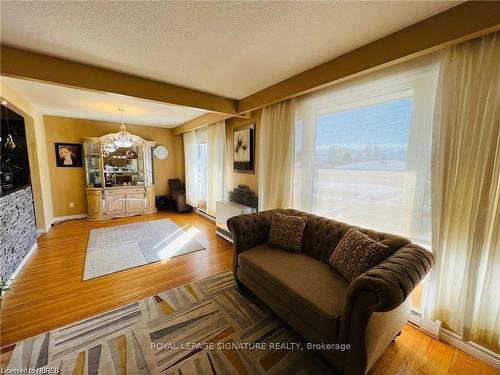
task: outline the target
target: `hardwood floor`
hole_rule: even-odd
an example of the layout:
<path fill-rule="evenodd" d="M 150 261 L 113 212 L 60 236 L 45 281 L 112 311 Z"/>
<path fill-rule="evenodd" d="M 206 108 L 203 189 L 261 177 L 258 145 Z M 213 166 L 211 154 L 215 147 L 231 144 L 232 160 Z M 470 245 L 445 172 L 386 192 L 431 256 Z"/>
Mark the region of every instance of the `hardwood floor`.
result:
<path fill-rule="evenodd" d="M 75 220 L 59 224 L 38 238 L 38 248 L 12 285 L 13 292 L 8 294 L 2 302 L 1 317 L 1 345 L 4 346 L 55 328 L 141 299 L 230 268 L 232 259 L 232 245 L 216 236 L 213 223 L 193 213 L 189 214 L 163 213 L 104 221 Z M 155 263 L 82 282 L 84 262 L 88 237 L 90 229 L 169 217 L 185 230 L 193 226 L 200 231 L 197 240 L 205 246 L 207 250 L 176 257 L 167 261 Z"/>
<path fill-rule="evenodd" d="M 55 226 L 46 234 L 41 235 L 38 240 L 38 248 L 12 284 L 13 291 L 3 298 L 0 316 L 0 346 L 3 347 L 33 336 L 141 299 L 227 269 L 231 269 L 232 245 L 215 235 L 213 223 L 193 213 L 183 214 L 162 212 L 152 215 L 98 222 L 79 220 L 69 221 Z M 197 240 L 205 246 L 208 250 L 188 254 L 165 261 L 151 264 L 86 281 L 82 280 L 87 241 L 90 229 L 163 218 L 169 218 L 185 229 L 193 226 L 200 231 Z M 424 334 L 408 324 L 395 342 L 391 344 L 370 372 L 374 374 L 499 374 L 498 370 L 459 350 Z"/>

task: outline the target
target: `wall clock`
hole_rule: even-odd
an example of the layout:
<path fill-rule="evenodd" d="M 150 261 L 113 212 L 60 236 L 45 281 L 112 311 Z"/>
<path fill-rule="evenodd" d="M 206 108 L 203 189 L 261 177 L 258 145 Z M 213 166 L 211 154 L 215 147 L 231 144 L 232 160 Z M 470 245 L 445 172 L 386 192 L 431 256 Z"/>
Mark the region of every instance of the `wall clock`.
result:
<path fill-rule="evenodd" d="M 153 154 L 154 152 L 154 156 L 158 159 L 163 160 L 167 158 L 169 153 L 167 148 L 163 145 L 157 145 L 154 149 Z"/>

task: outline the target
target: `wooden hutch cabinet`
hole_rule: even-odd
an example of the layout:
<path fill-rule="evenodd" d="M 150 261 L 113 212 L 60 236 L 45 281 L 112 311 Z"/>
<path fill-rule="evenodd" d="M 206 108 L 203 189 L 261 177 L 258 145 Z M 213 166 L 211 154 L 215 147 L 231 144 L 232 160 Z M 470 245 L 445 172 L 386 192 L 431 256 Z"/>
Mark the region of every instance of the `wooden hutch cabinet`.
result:
<path fill-rule="evenodd" d="M 110 134 L 99 138 L 84 138 L 84 153 L 86 180 L 86 191 L 89 220 L 100 220 L 128 216 L 139 215 L 156 212 L 153 173 L 153 149 L 155 143 L 136 137 L 133 145 L 129 147 L 116 147 L 110 139 Z"/>

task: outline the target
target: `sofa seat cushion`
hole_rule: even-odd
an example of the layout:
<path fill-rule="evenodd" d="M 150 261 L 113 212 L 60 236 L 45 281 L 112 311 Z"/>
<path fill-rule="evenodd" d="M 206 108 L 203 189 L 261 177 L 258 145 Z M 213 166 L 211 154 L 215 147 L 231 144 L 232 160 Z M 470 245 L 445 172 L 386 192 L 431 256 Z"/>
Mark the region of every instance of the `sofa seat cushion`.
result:
<path fill-rule="evenodd" d="M 240 254 L 238 258 L 239 268 L 282 303 L 289 306 L 290 310 L 301 317 L 311 326 L 328 337 L 332 338 L 336 337 L 338 331 L 340 318 L 344 304 L 348 283 L 341 275 L 328 264 L 303 254 L 296 254 L 264 244 L 250 249 Z"/>

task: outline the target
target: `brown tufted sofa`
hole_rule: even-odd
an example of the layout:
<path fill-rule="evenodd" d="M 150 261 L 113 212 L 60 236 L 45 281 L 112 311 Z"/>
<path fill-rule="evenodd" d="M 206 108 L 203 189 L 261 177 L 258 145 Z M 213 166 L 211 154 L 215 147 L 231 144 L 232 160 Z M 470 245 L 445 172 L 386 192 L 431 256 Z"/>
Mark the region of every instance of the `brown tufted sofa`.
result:
<path fill-rule="evenodd" d="M 393 339 L 397 336 L 409 317 L 410 302 L 408 297 L 414 288 L 432 268 L 433 257 L 430 252 L 402 237 L 361 228 L 357 228 L 370 237 L 390 247 L 395 252 L 376 266 L 349 283 L 328 264 L 328 259 L 343 235 L 352 225 L 290 209 L 279 209 L 233 217 L 226 221 L 234 239 L 233 273 L 239 284 L 249 289 L 309 342 L 331 344 L 350 344 L 350 350 L 344 350 L 340 347 L 319 350 L 339 372 L 347 374 L 364 374 L 369 370 Z M 308 216 L 304 232 L 301 255 L 272 247 L 267 244 L 273 211 L 296 216 Z"/>

